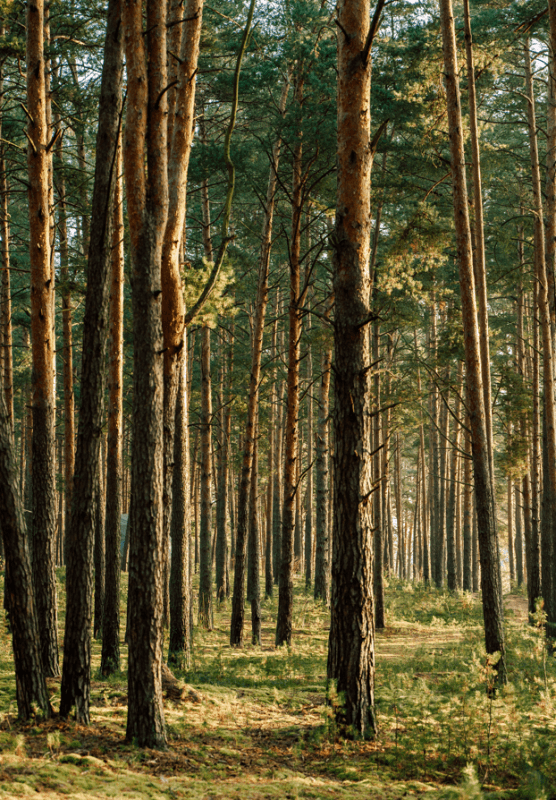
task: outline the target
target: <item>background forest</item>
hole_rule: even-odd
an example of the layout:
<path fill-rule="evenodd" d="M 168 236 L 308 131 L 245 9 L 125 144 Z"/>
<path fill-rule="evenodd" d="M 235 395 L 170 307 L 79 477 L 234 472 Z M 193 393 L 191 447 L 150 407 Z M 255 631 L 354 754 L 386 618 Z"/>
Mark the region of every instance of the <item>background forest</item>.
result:
<path fill-rule="evenodd" d="M 457 220 L 454 216 L 449 80 L 437 2 L 386 2 L 372 44 L 371 129 L 370 346 L 373 575 L 373 615 L 377 636 L 377 743 L 342 742 L 342 697 L 325 691 L 327 610 L 331 602 L 335 492 L 334 384 L 340 366 L 334 353 L 337 180 L 337 38 L 346 36 L 335 5 L 324 0 L 169 2 L 163 41 L 154 3 L 121 2 L 104 3 L 52 0 L 37 27 L 34 6 L 0 0 L 0 96 L 1 386 L 0 479 L 23 503 L 1 496 L 7 629 L 13 636 L 20 732 L 2 739 L 10 783 L 27 756 L 56 758 L 77 776 L 87 754 L 115 752 L 123 724 L 111 718 L 109 744 L 95 741 L 99 707 L 128 705 L 127 744 L 118 757 L 136 767 L 137 745 L 162 749 L 189 734 L 203 751 L 201 719 L 211 728 L 208 747 L 224 758 L 232 695 L 246 689 L 273 758 L 295 759 L 297 773 L 275 778 L 291 791 L 324 797 L 336 779 L 353 798 L 382 766 L 392 793 L 421 793 L 436 784 L 459 783 L 455 796 L 479 797 L 481 790 L 551 798 L 556 780 L 547 750 L 553 731 L 554 668 L 550 640 L 556 620 L 555 546 L 556 448 L 554 393 L 556 194 L 555 6 L 536 2 L 455 4 L 454 14 L 480 337 L 489 352 L 483 371 L 484 412 L 495 506 L 496 563 L 507 605 L 505 645 L 489 647 L 489 611 L 481 581 L 481 519 L 475 508 L 468 365 L 465 350 Z M 76 723 L 45 722 L 39 745 L 28 744 L 35 713 L 51 717 L 52 701 L 64 720 L 75 707 Z M 13 664 L 7 652 L 0 656 L 12 688 L 3 688 L 3 731 L 12 729 Z M 34 656 L 22 656 L 16 614 L 35 598 L 24 637 L 36 640 Z M 308 713 L 312 721 L 292 746 L 267 731 L 297 729 Z M 150 258 L 162 263 L 161 281 L 140 271 Z M 206 788 L 174 786 L 171 796 L 203 796 Z M 320 789 L 299 782 L 305 757 Z M 146 305 L 162 293 L 162 327 Z M 262 723 L 291 701 L 292 719 Z M 251 748 L 256 724 L 245 721 L 248 739 L 229 753 Z M 482 650 L 479 593 L 482 587 L 487 657 Z M 415 647 L 411 637 L 424 637 L 409 668 L 402 652 Z M 285 796 L 272 776 L 262 796 Z M 340 760 L 354 760 L 355 772 L 334 773 Z M 165 771 L 189 771 L 181 753 Z M 151 681 L 156 688 L 148 703 L 138 687 Z M 152 99 L 141 117 L 143 91 Z"/>

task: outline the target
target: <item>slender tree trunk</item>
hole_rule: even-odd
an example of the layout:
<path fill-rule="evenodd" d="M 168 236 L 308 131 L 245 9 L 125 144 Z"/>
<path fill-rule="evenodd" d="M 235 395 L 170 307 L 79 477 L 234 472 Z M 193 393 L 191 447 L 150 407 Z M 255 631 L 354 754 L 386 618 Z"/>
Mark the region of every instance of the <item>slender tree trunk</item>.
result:
<path fill-rule="evenodd" d="M 516 574 L 517 586 L 521 587 L 524 581 L 523 558 L 522 518 L 521 497 L 518 482 L 513 485 L 515 500 L 514 504 L 515 510 L 515 548 Z"/>
<path fill-rule="evenodd" d="M 514 547 L 514 520 L 513 497 L 513 480 L 510 475 L 507 479 L 507 519 L 508 541 L 508 554 L 509 568 L 510 586 L 512 586 L 515 581 L 515 570 Z"/>
<path fill-rule="evenodd" d="M 328 606 L 330 602 L 329 563 L 329 529 L 328 504 L 327 500 L 329 481 L 329 400 L 330 377 L 332 360 L 332 347 L 327 347 L 322 358 L 322 372 L 320 388 L 320 400 L 316 447 L 316 547 L 314 596 L 316 600 L 321 600 Z"/>
<path fill-rule="evenodd" d="M 299 489 L 297 482 L 299 471 L 299 371 L 301 327 L 302 329 L 300 302 L 300 234 L 303 200 L 302 146 L 299 140 L 294 151 L 292 206 L 292 231 L 290 253 L 290 292 L 287 391 L 284 454 L 284 470 L 282 531 L 278 613 L 276 631 L 276 645 L 291 644 L 293 621 L 293 591 L 294 539 L 296 519 L 296 494 Z M 300 84 L 296 88 L 296 96 L 299 102 Z"/>
<path fill-rule="evenodd" d="M 230 645 L 238 647 L 242 646 L 245 606 L 245 566 L 248 536 L 248 506 L 250 481 L 253 457 L 255 428 L 260 378 L 265 318 L 268 301 L 268 285 L 278 164 L 280 159 L 281 139 L 279 138 L 274 145 L 271 168 L 267 187 L 266 208 L 263 224 L 261 249 L 259 259 L 259 272 L 254 326 L 246 426 L 243 447 L 242 465 L 237 498 L 237 518 L 235 542 L 235 563 L 230 636 Z M 280 103 L 281 114 L 284 110 L 290 83 L 286 82 L 283 87 Z"/>
<path fill-rule="evenodd" d="M 101 673 L 106 676 L 120 670 L 120 584 L 122 489 L 122 439 L 123 417 L 123 344 L 124 280 L 124 231 L 123 208 L 122 156 L 121 143 L 118 148 L 117 168 L 117 179 L 114 196 L 114 208 L 115 220 L 112 242 L 109 332 L 110 331 L 108 388 L 109 396 L 107 448 L 106 494 L 106 572 Z"/>
<path fill-rule="evenodd" d="M 474 512 L 473 507 L 472 459 L 472 454 L 471 437 L 466 429 L 464 436 L 465 453 L 464 460 L 464 488 L 463 511 L 463 591 L 474 591 L 473 582 L 473 516 Z"/>
<path fill-rule="evenodd" d="M 58 193 L 58 225 L 59 235 L 61 287 L 63 340 L 62 359 L 63 363 L 64 405 L 64 472 L 65 494 L 65 514 L 64 531 L 69 530 L 72 501 L 73 478 L 75 459 L 75 425 L 74 402 L 73 369 L 72 301 L 71 291 L 69 287 L 69 256 L 67 222 L 66 188 L 63 170 L 63 157 L 62 136 L 57 139 L 56 151 L 58 159 L 60 175 L 57 181 Z"/>
<path fill-rule="evenodd" d="M 229 596 L 229 577 L 227 567 L 229 556 L 228 533 L 228 496 L 229 474 L 229 457 L 231 430 L 232 368 L 233 332 L 227 342 L 221 337 L 221 367 L 220 410 L 222 437 L 219 455 L 216 518 L 216 594 L 219 603 Z"/>
<path fill-rule="evenodd" d="M 66 582 L 67 602 L 60 714 L 65 717 L 75 705 L 77 721 L 89 724 L 91 665 L 90 629 L 92 621 L 93 560 L 95 513 L 94 500 L 99 481 L 100 443 L 103 414 L 104 370 L 108 325 L 113 217 L 113 193 L 117 178 L 116 168 L 122 101 L 123 57 L 123 38 L 121 32 L 121 8 L 118 0 L 111 0 L 109 7 L 104 56 L 96 151 L 102 155 L 96 162 L 92 210 L 92 235 L 90 243 L 83 334 L 81 397 L 70 525 L 67 534 L 67 559 Z"/>
<path fill-rule="evenodd" d="M 373 578 L 375 613 L 375 629 L 385 629 L 383 562 L 384 545 L 383 540 L 385 528 L 383 518 L 383 513 L 381 490 L 382 477 L 381 473 L 382 461 L 380 448 L 381 442 L 381 416 L 379 412 L 381 400 L 380 387 L 380 375 L 378 367 L 380 330 L 378 323 L 374 323 L 371 334 L 372 340 L 372 362 L 376 365 L 373 377 L 373 409 L 372 432 L 373 468 L 373 525 L 374 529 L 373 542 Z"/>
<path fill-rule="evenodd" d="M 201 480 L 200 514 L 199 571 L 199 625 L 212 631 L 213 623 L 212 594 L 212 555 L 211 548 L 212 516 L 212 474 L 211 441 L 212 402 L 211 391 L 211 354 L 210 331 L 209 326 L 203 326 L 201 333 Z"/>
<path fill-rule="evenodd" d="M 483 372 L 488 366 L 482 363 L 476 301 L 466 183 L 463 135 L 454 22 L 451 0 L 440 0 L 440 6 L 450 143 L 455 226 L 458 264 L 459 268 L 467 383 L 467 394 L 472 440 L 475 492 L 478 522 L 481 569 L 481 581 L 486 651 L 501 654 L 495 668 L 499 685 L 506 683 L 506 672 L 503 615 L 494 492 L 489 453 L 489 439 L 487 418 L 485 410 Z"/>
<path fill-rule="evenodd" d="M 251 606 L 252 630 L 252 644 L 261 646 L 261 615 L 260 592 L 260 538 L 258 500 L 258 460 L 259 442 L 258 435 L 255 439 L 250 480 L 249 529 L 248 546 L 249 550 L 248 567 L 249 571 L 248 596 Z"/>
<path fill-rule="evenodd" d="M 524 45 L 527 105 L 533 194 L 535 214 L 535 257 L 537 305 L 542 336 L 544 433 L 546 444 L 546 471 L 543 476 L 544 510 L 542 525 L 543 572 L 542 577 L 542 594 L 547 615 L 547 634 L 552 636 L 556 629 L 556 604 L 554 594 L 554 539 L 556 528 L 554 517 L 556 510 L 556 418 L 553 349 L 553 339 L 551 326 L 543 213 L 543 200 L 541 186 L 537 139 L 534 93 L 529 44 L 528 39 Z"/>
<path fill-rule="evenodd" d="M 456 393 L 454 409 L 454 433 L 451 452 L 449 487 L 449 494 L 447 508 L 447 586 L 450 591 L 455 591 L 457 587 L 457 545 L 456 534 L 457 522 L 456 518 L 457 508 L 457 496 L 459 492 L 458 475 L 458 468 L 461 427 L 459 421 L 461 410 L 461 397 L 463 390 L 463 363 L 459 361 Z"/>
<path fill-rule="evenodd" d="M 101 438 L 99 454 L 98 476 L 94 499 L 95 507 L 95 520 L 94 524 L 95 530 L 94 553 L 94 577 L 95 581 L 94 596 L 93 631 L 95 638 L 102 639 L 103 620 L 105 591 L 106 565 L 105 532 L 105 506 L 106 500 L 104 483 L 105 469 L 104 471 L 103 443 Z"/>
<path fill-rule="evenodd" d="M 172 552 L 170 578 L 170 622 L 168 656 L 168 664 L 184 669 L 189 665 L 191 654 L 191 626 L 190 622 L 191 590 L 190 557 L 190 522 L 188 492 L 189 481 L 187 411 L 187 380 L 186 375 L 187 359 L 183 359 L 177 397 L 174 442 L 174 460 L 172 501 L 173 505 L 171 531 Z"/>

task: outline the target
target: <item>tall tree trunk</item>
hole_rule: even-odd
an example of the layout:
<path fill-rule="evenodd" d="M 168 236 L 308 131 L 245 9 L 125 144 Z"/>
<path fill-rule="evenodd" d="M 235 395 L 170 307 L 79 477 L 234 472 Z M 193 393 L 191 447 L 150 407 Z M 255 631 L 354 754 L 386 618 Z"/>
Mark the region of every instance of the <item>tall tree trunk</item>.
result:
<path fill-rule="evenodd" d="M 212 405 L 211 388 L 211 355 L 210 328 L 204 325 L 201 332 L 201 464 L 200 498 L 199 589 L 199 625 L 212 631 L 213 623 L 212 594 L 212 553 L 211 549 L 212 519 L 212 479 L 211 438 Z"/>
<path fill-rule="evenodd" d="M 57 676 L 59 672 L 57 632 L 57 609 L 54 550 L 56 526 L 55 503 L 56 493 L 55 480 L 54 397 L 53 374 L 55 343 L 53 339 L 53 288 L 50 257 L 50 221 L 48 129 L 46 115 L 46 86 L 44 40 L 44 0 L 27 5 L 27 104 L 30 120 L 27 134 L 29 142 L 27 159 L 29 182 L 28 198 L 30 231 L 31 304 L 31 328 L 33 363 L 33 432 L 32 436 L 33 484 L 32 496 L 33 526 L 33 569 L 43 668 L 47 676 Z"/>
<path fill-rule="evenodd" d="M 328 504 L 327 500 L 329 481 L 329 400 L 330 377 L 332 360 L 332 346 L 327 346 L 322 357 L 322 372 L 320 388 L 320 399 L 316 446 L 316 544 L 314 596 L 316 600 L 322 600 L 327 607 L 330 602 L 329 557 L 329 529 Z"/>
<path fill-rule="evenodd" d="M 186 377 L 187 359 L 184 358 L 182 362 L 176 409 L 176 417 L 174 439 L 174 459 L 172 502 L 173 502 L 171 532 L 172 553 L 170 577 L 170 622 L 168 656 L 168 663 L 183 669 L 189 665 L 191 653 L 191 583 L 190 560 L 190 543 L 189 484 L 187 405 L 187 381 Z"/>
<path fill-rule="evenodd" d="M 172 52 L 180 56 L 172 59 L 174 73 L 169 80 L 168 88 L 175 81 L 168 117 L 167 143 L 168 155 L 168 217 L 163 238 L 161 269 L 162 301 L 162 319 L 164 342 L 164 459 L 163 505 L 164 610 L 166 623 L 168 619 L 168 586 L 170 567 L 170 551 L 174 440 L 174 430 L 179 376 L 184 356 L 185 310 L 180 260 L 182 252 L 186 215 L 186 194 L 190 154 L 194 133 L 196 79 L 202 22 L 203 0 L 187 0 L 184 4 L 175 3 L 171 9 L 170 30 Z"/>
<path fill-rule="evenodd" d="M 116 167 L 117 178 L 114 195 L 114 225 L 112 242 L 109 333 L 110 331 L 108 389 L 109 397 L 107 446 L 106 493 L 106 515 L 105 519 L 106 541 L 106 573 L 101 668 L 101 673 L 107 676 L 120 669 L 120 650 L 119 646 L 120 628 L 120 584 L 122 489 L 123 371 L 124 251 L 123 189 L 122 174 L 122 151 L 119 143 Z"/>
<path fill-rule="evenodd" d="M 338 158 L 336 224 L 333 241 L 335 305 L 334 334 L 335 341 L 334 468 L 334 513 L 331 621 L 327 675 L 344 701 L 336 708 L 338 722 L 346 734 L 367 738 L 376 734 L 377 724 L 374 709 L 374 620 L 372 571 L 373 545 L 371 506 L 372 479 L 370 450 L 371 436 L 370 424 L 371 394 L 369 331 L 371 302 L 368 264 L 371 226 L 370 209 L 371 148 L 370 141 L 370 49 L 378 24 L 382 6 L 379 2 L 371 25 L 369 1 L 340 0 L 338 4 Z"/>
<path fill-rule="evenodd" d="M 35 713 L 35 703 L 47 717 L 52 714 L 41 661 L 39 632 L 34 600 L 33 582 L 22 505 L 18 489 L 17 468 L 14 458 L 13 441 L 10 419 L 4 396 L 0 391 L 0 510 L 2 521 L 1 529 L 6 560 L 5 580 L 7 584 L 6 597 L 9 610 L 16 679 L 16 693 L 19 718 L 29 720 Z"/>
<path fill-rule="evenodd" d="M 126 735 L 129 740 L 136 740 L 139 746 L 164 747 L 166 740 L 161 681 L 163 592 L 163 497 L 163 343 L 161 301 L 161 252 L 168 211 L 167 187 L 166 4 L 147 3 L 146 37 L 143 32 L 142 4 L 135 0 L 123 0 L 123 15 L 128 83 L 124 161 L 133 271 L 132 292 L 134 347 L 134 428 L 132 462 L 132 499 L 129 590 L 128 596 L 129 618 L 128 714 Z"/>
<path fill-rule="evenodd" d="M 58 195 L 58 219 L 61 287 L 63 343 L 62 359 L 63 364 L 64 404 L 64 473 L 65 495 L 65 514 L 64 531 L 69 530 L 72 501 L 73 478 L 75 459 L 75 425 L 74 402 L 73 369 L 72 301 L 71 291 L 69 285 L 69 251 L 68 242 L 66 188 L 63 170 L 63 155 L 62 136 L 58 136 L 56 148 L 58 167 L 60 174 L 57 181 Z"/>
<path fill-rule="evenodd" d="M 454 412 L 454 433 L 451 452 L 447 510 L 447 586 L 450 591 L 455 591 L 457 587 L 457 547 L 456 534 L 457 522 L 456 518 L 457 506 L 457 496 L 459 492 L 458 475 L 458 467 L 461 427 L 459 421 L 461 410 L 461 397 L 463 390 L 463 363 L 459 361 Z"/>
<path fill-rule="evenodd" d="M 383 516 L 382 495 L 382 462 L 380 446 L 381 442 L 381 416 L 379 412 L 381 400 L 380 388 L 379 355 L 379 344 L 380 334 L 379 323 L 374 323 L 371 334 L 372 340 L 372 361 L 375 366 L 373 378 L 373 408 L 372 431 L 373 469 L 373 524 L 374 528 L 373 545 L 373 583 L 375 610 L 375 629 L 385 629 L 384 596 L 383 567 L 383 555 L 384 551 L 383 540 L 385 528 Z"/>
<path fill-rule="evenodd" d="M 105 591 L 106 563 L 105 534 L 105 505 L 106 501 L 105 490 L 105 461 L 103 451 L 103 443 L 101 438 L 99 450 L 98 478 L 94 496 L 95 510 L 95 520 L 94 525 L 95 529 L 94 548 L 94 578 L 95 582 L 94 593 L 94 603 L 93 626 L 94 637 L 98 639 L 102 638 Z"/>
<path fill-rule="evenodd" d="M 290 251 L 290 289 L 287 388 L 284 454 L 284 465 L 283 504 L 278 612 L 275 641 L 276 645 L 291 644 L 293 623 L 293 592 L 294 538 L 296 519 L 296 494 L 299 489 L 297 482 L 299 470 L 299 372 L 301 328 L 300 289 L 300 242 L 303 195 L 302 146 L 298 139 L 294 151 L 292 206 L 292 231 Z M 296 97 L 299 104 L 301 88 L 298 82 L 296 89 Z"/>
<path fill-rule="evenodd" d="M 229 596 L 229 576 L 227 566 L 229 558 L 228 529 L 228 497 L 229 475 L 229 457 L 231 430 L 232 369 L 233 351 L 233 331 L 226 342 L 222 332 L 221 345 L 221 359 L 220 410 L 222 438 L 218 462 L 218 482 L 216 516 L 216 595 L 219 603 Z"/>
<path fill-rule="evenodd" d="M 475 289 L 465 169 L 464 148 L 454 23 L 451 0 L 440 0 L 441 21 L 448 114 L 457 256 L 459 271 L 465 351 L 468 402 L 472 441 L 476 504 L 478 521 L 483 612 L 487 653 L 500 653 L 499 659 L 495 667 L 499 684 L 506 683 L 506 672 L 503 615 L 494 492 L 489 453 L 489 441 L 487 417 L 485 410 L 483 371 L 488 364 L 482 364 Z"/>
<path fill-rule="evenodd" d="M 259 262 L 259 273 L 254 328 L 246 428 L 243 450 L 242 470 L 238 494 L 234 585 L 230 639 L 231 646 L 242 646 L 245 592 L 245 563 L 247 543 L 249 490 L 254 448 L 255 419 L 257 411 L 265 317 L 268 300 L 268 284 L 275 197 L 277 182 L 277 171 L 280 157 L 281 139 L 279 138 L 274 145 L 269 179 L 268 183 Z M 286 81 L 283 88 L 280 103 L 280 113 L 284 112 L 290 82 Z"/>
<path fill-rule="evenodd" d="M 473 517 L 474 513 L 473 506 L 472 461 L 472 454 L 471 437 L 467 429 L 464 434 L 464 443 L 465 447 L 464 458 L 464 488 L 463 511 L 463 591 L 474 591 L 472 570 L 473 562 Z M 466 420 L 466 428 L 468 428 L 467 419 Z"/>
<path fill-rule="evenodd" d="M 121 121 L 123 68 L 123 39 L 121 31 L 121 9 L 119 0 L 111 0 L 109 5 L 102 77 L 96 152 L 101 155 L 96 162 L 92 210 L 92 220 L 83 329 L 81 396 L 70 526 L 67 532 L 67 556 L 66 587 L 67 599 L 63 670 L 61 691 L 60 714 L 66 717 L 75 705 L 77 721 L 89 724 L 90 683 L 91 677 L 90 629 L 92 621 L 93 557 L 95 522 L 94 495 L 99 482 L 100 444 L 103 413 L 104 371 L 108 324 L 113 218 L 113 193 L 117 178 L 116 167 L 119 134 Z"/>
<path fill-rule="evenodd" d="M 258 436 L 255 437 L 250 482 L 249 525 L 249 536 L 248 546 L 249 550 L 248 567 L 249 572 L 248 591 L 248 596 L 251 606 L 252 630 L 252 644 L 261 646 L 261 614 L 260 591 L 260 536 L 258 502 L 258 463 L 259 441 Z"/>
<path fill-rule="evenodd" d="M 494 483 L 493 439 L 492 426 L 492 401 L 489 346 L 489 330 L 484 233 L 481 170 L 474 65 L 473 46 L 469 7 L 469 0 L 464 0 L 464 22 L 466 53 L 470 135 L 472 151 L 473 211 L 473 265 L 478 307 L 480 350 L 483 390 L 491 479 Z"/>
<path fill-rule="evenodd" d="M 543 203 L 537 141 L 535 105 L 529 44 L 528 39 L 524 45 L 527 104 L 533 194 L 535 216 L 535 260 L 537 304 L 542 337 L 544 434 L 546 443 L 546 471 L 543 476 L 544 510 L 542 523 L 543 551 L 542 592 L 547 616 L 547 634 L 552 636 L 556 628 L 556 608 L 553 573 L 554 567 L 554 538 L 556 527 L 554 520 L 556 509 L 556 421 L 553 342 L 550 314 L 543 211 Z"/>

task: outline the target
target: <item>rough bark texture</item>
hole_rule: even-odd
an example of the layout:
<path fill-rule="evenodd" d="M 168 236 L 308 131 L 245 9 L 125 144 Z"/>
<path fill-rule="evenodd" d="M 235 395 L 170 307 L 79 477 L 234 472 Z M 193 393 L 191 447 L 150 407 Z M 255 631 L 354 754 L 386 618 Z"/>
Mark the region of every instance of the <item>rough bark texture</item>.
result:
<path fill-rule="evenodd" d="M 163 348 L 161 309 L 162 290 L 160 269 L 163 235 L 168 214 L 167 186 L 166 111 L 166 4 L 147 4 L 146 35 L 142 29 L 142 4 L 137 0 L 123 0 L 123 14 L 128 82 L 127 113 L 124 159 L 133 274 L 132 286 L 134 352 L 134 429 L 132 457 L 132 499 L 128 607 L 129 642 L 127 739 L 141 746 L 164 747 L 166 740 L 161 681 L 162 647 L 163 576 L 162 565 L 163 529 L 162 477 L 163 467 Z"/>
<path fill-rule="evenodd" d="M 481 357 L 467 198 L 463 137 L 454 22 L 451 0 L 441 0 L 440 5 L 451 159 L 454 214 L 462 309 L 467 385 L 467 394 L 472 440 L 473 460 L 481 569 L 481 581 L 486 650 L 488 654 L 500 653 L 496 669 L 499 684 L 506 683 L 506 673 L 503 616 L 493 483 L 490 466 L 487 424 L 485 413 Z"/>
<path fill-rule="evenodd" d="M 171 22 L 185 18 L 187 22 L 170 27 L 172 39 L 169 49 L 179 55 L 179 62 L 174 58 L 169 59 L 176 73 L 168 78 L 177 82 L 172 92 L 168 123 L 168 182 L 169 202 L 168 219 L 165 229 L 162 253 L 161 273 L 162 289 L 162 320 L 164 340 L 164 481 L 163 485 L 164 531 L 165 616 L 167 616 L 167 605 L 170 550 L 174 440 L 174 429 L 179 376 L 185 332 L 184 321 L 185 313 L 180 258 L 182 253 L 186 212 L 186 196 L 189 160 L 194 133 L 196 78 L 202 22 L 203 0 L 188 0 L 183 7 L 181 3 L 174 3 Z"/>
<path fill-rule="evenodd" d="M 28 155 L 31 291 L 31 331 L 33 366 L 32 501 L 33 523 L 33 573 L 41 646 L 42 662 L 46 675 L 55 676 L 59 674 L 57 631 L 57 607 L 54 566 L 54 550 L 56 523 L 54 445 L 54 397 L 53 376 L 55 343 L 53 339 L 53 288 L 50 258 L 49 172 L 48 135 L 46 116 L 46 88 L 44 42 L 44 1 L 38 0 L 27 5 L 27 106 L 31 120 L 28 127 Z"/>
<path fill-rule="evenodd" d="M 301 330 L 300 291 L 301 280 L 300 249 L 301 222 L 303 201 L 302 146 L 299 131 L 294 153 L 292 203 L 292 227 L 289 264 L 290 272 L 290 288 L 287 385 L 284 454 L 284 468 L 281 553 L 279 580 L 279 599 L 275 641 L 276 645 L 291 644 L 293 621 L 293 592 L 294 538 L 296 523 L 296 496 L 299 489 L 297 478 L 299 471 L 299 371 Z M 299 103 L 302 88 L 301 77 L 296 87 L 296 98 Z"/>
<path fill-rule="evenodd" d="M 14 457 L 11 424 L 4 396 L 0 392 L 0 511 L 2 522 L 1 526 L 6 562 L 6 598 L 9 611 L 15 667 L 17 704 L 19 717 L 24 720 L 30 719 L 35 712 L 34 705 L 38 706 L 46 716 L 50 716 L 51 710 L 41 661 L 39 632 L 34 600 L 33 584 L 23 509 L 18 489 L 17 468 Z"/>
<path fill-rule="evenodd" d="M 101 673 L 106 676 L 120 669 L 120 649 L 119 645 L 120 629 L 120 586 L 122 487 L 123 381 L 123 332 L 124 246 L 122 162 L 121 147 L 118 147 L 117 170 L 117 179 L 114 196 L 114 212 L 115 216 L 112 242 L 111 263 L 110 309 L 109 327 L 110 331 L 108 390 L 109 394 L 106 483 L 106 516 L 105 520 L 106 542 L 106 572 L 101 666 Z"/>
<path fill-rule="evenodd" d="M 369 339 L 370 279 L 369 273 L 371 148 L 370 143 L 370 63 L 364 52 L 369 29 L 369 3 L 365 0 L 341 0 L 338 5 L 338 165 L 336 223 L 333 239 L 335 307 L 334 322 L 335 359 L 334 403 L 334 510 L 331 620 L 327 674 L 342 700 L 336 708 L 337 720 L 346 733 L 366 738 L 375 735 L 377 726 L 374 708 L 374 611 L 373 607 L 371 489 L 370 424 L 371 392 Z"/>
<path fill-rule="evenodd" d="M 103 68 L 96 149 L 102 156 L 96 162 L 92 207 L 91 237 L 89 250 L 83 338 L 81 396 L 70 526 L 67 532 L 67 563 L 66 580 L 67 602 L 60 712 L 65 717 L 75 705 L 77 720 L 88 725 L 91 675 L 90 630 L 92 621 L 93 555 L 95 528 L 95 489 L 98 492 L 103 411 L 104 371 L 108 326 L 113 214 L 113 191 L 117 176 L 116 167 L 122 97 L 123 65 L 123 38 L 121 32 L 121 12 L 119 0 L 111 0 L 109 5 Z"/>

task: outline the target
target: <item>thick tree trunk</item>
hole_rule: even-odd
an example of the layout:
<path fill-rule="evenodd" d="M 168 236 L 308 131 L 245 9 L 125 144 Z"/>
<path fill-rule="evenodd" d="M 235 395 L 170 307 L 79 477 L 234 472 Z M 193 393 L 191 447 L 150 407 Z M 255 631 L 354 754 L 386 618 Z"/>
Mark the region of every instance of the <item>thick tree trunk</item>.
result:
<path fill-rule="evenodd" d="M 117 177 L 116 166 L 122 102 L 123 56 L 123 38 L 121 32 L 121 9 L 119 0 L 110 0 L 104 55 L 96 151 L 101 155 L 97 160 L 93 195 L 91 237 L 88 261 L 87 287 L 83 333 L 81 396 L 70 527 L 67 532 L 67 559 L 66 582 L 67 602 L 60 712 L 65 717 L 75 705 L 77 721 L 89 723 L 90 684 L 91 676 L 90 629 L 92 621 L 93 557 L 95 526 L 94 490 L 98 491 L 103 410 L 104 374 L 109 308 L 110 275 L 113 221 L 113 192 Z"/>
<path fill-rule="evenodd" d="M 0 510 L 2 521 L 1 527 L 6 561 L 6 598 L 9 611 L 15 667 L 18 714 L 21 719 L 28 720 L 35 714 L 35 704 L 49 717 L 51 710 L 41 660 L 38 624 L 35 608 L 32 575 L 22 505 L 18 489 L 17 468 L 14 458 L 13 441 L 10 418 L 3 393 L 0 393 Z"/>
<path fill-rule="evenodd" d="M 370 239 L 370 183 L 372 158 L 370 143 L 370 51 L 373 30 L 369 31 L 369 1 L 340 0 L 338 4 L 338 165 L 336 223 L 333 239 L 335 307 L 334 324 L 335 349 L 334 414 L 334 514 L 331 621 L 327 675 L 344 701 L 335 708 L 338 721 L 345 734 L 367 738 L 375 734 L 377 725 L 374 709 L 374 643 L 372 498 L 370 409 L 371 395 L 369 328 L 371 302 L 368 264 Z M 377 23 L 381 8 L 380 3 L 374 16 Z"/>
<path fill-rule="evenodd" d="M 160 269 L 163 237 L 168 213 L 167 187 L 166 4 L 147 4 L 146 37 L 143 32 L 142 5 L 138 0 L 122 0 L 128 82 L 127 115 L 124 156 L 127 201 L 133 271 L 132 291 L 134 348 L 134 428 L 132 462 L 132 499 L 128 608 L 129 640 L 127 740 L 136 740 L 139 746 L 165 747 L 166 739 L 161 682 L 163 591 L 163 355 L 161 296 L 162 290 Z"/>
<path fill-rule="evenodd" d="M 164 607 L 166 623 L 168 619 L 168 608 L 172 495 L 173 477 L 174 431 L 179 375 L 184 354 L 184 322 L 185 314 L 180 257 L 182 253 L 186 214 L 186 196 L 189 160 L 194 131 L 196 80 L 202 22 L 203 0 L 188 0 L 183 4 L 174 4 L 172 11 L 170 34 L 172 38 L 169 49 L 180 57 L 170 59 L 175 74 L 168 77 L 170 87 L 175 80 L 168 117 L 168 185 L 169 201 L 168 218 L 164 234 L 161 268 L 162 293 L 162 319 L 164 342 L 164 470 L 163 493 L 164 516 L 163 520 L 164 560 Z M 182 18 L 188 22 L 181 25 Z"/>
<path fill-rule="evenodd" d="M 486 650 L 488 654 L 499 653 L 499 659 L 495 667 L 499 684 L 506 683 L 506 672 L 503 615 L 494 492 L 489 453 L 489 442 L 487 418 L 484 405 L 483 369 L 487 369 L 487 364 L 482 364 L 476 301 L 466 183 L 463 135 L 454 22 L 451 0 L 441 0 L 440 4 L 451 159 L 454 212 L 458 264 L 459 268 L 467 383 L 467 394 L 472 440 L 475 492 L 478 523 L 481 567 L 481 581 Z"/>
<path fill-rule="evenodd" d="M 111 258 L 110 315 L 109 323 L 110 341 L 108 386 L 109 398 L 107 448 L 106 493 L 106 571 L 101 673 L 107 676 L 120 669 L 120 586 L 122 485 L 123 377 L 124 247 L 122 156 L 120 144 L 116 163 L 117 177 L 114 196 L 114 223 Z"/>

